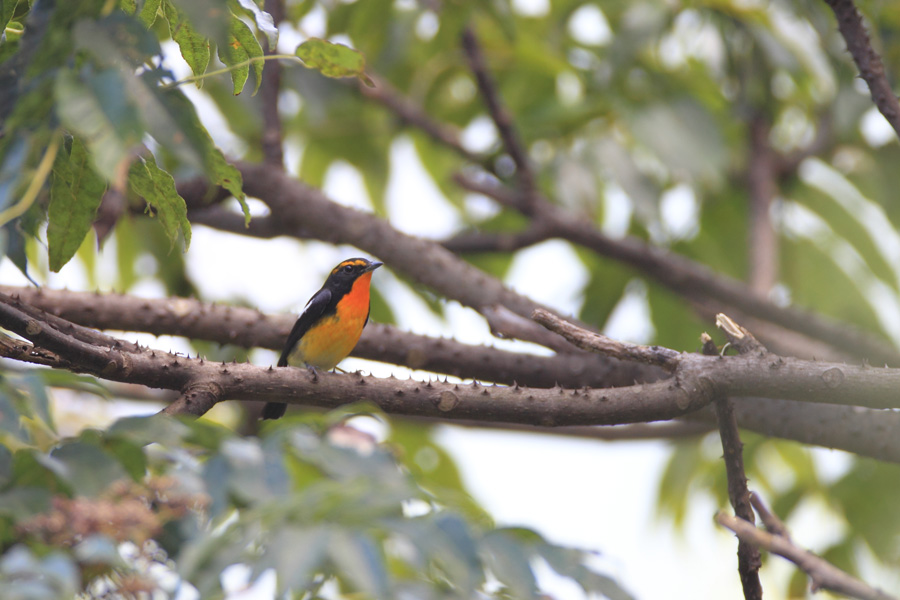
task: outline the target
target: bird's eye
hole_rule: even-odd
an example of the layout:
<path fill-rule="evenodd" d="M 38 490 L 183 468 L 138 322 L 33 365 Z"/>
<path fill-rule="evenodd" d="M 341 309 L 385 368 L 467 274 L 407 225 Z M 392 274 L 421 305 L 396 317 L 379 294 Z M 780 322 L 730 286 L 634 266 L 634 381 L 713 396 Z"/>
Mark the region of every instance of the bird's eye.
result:
<path fill-rule="evenodd" d="M 347 265 L 343 267 L 343 271 L 347 273 L 352 273 L 354 269 L 353 266 L 354 265 Z"/>

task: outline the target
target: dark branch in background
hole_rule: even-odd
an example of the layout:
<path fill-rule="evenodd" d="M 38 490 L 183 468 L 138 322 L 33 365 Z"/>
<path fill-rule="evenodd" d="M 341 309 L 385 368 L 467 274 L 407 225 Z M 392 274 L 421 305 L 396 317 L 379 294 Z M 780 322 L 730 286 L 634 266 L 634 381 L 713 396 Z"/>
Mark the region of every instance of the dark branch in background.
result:
<path fill-rule="evenodd" d="M 478 231 L 464 231 L 446 240 L 442 244 L 445 248 L 457 254 L 472 252 L 511 252 L 537 244 L 552 237 L 553 233 L 547 229 L 539 222 L 534 222 L 525 229 L 519 232 L 513 232 L 487 233 Z"/>
<path fill-rule="evenodd" d="M 540 219 L 554 232 L 554 236 L 584 246 L 599 254 L 629 265 L 674 292 L 688 299 L 708 304 L 712 301 L 722 303 L 715 310 L 722 312 L 721 306 L 732 307 L 747 315 L 762 319 L 827 343 L 853 355 L 882 363 L 900 365 L 900 352 L 886 341 L 848 325 L 805 310 L 792 307 L 781 307 L 766 299 L 758 297 L 742 282 L 714 272 L 705 266 L 633 238 L 611 239 L 588 221 L 544 200 L 539 205 Z M 510 191 L 495 183 L 458 175 L 456 181 L 471 191 L 482 193 L 504 204 L 516 203 L 509 198 Z"/>
<path fill-rule="evenodd" d="M 895 435 L 900 427 L 900 412 L 866 409 L 854 406 L 814 405 L 760 397 L 734 398 L 736 415 L 741 428 L 774 437 L 841 450 L 885 461 L 900 463 L 900 436 Z M 716 423 L 716 417 L 712 410 L 705 410 L 686 417 L 710 423 Z"/>
<path fill-rule="evenodd" d="M 490 182 L 459 174 L 455 181 L 465 188 L 488 196 L 507 206 L 520 208 L 531 200 L 537 202 L 542 211 L 534 219 L 540 222 L 539 227 L 550 232 L 548 237 L 559 237 L 587 247 L 601 255 L 623 262 L 692 302 L 709 304 L 712 300 L 718 305 L 709 307 L 714 312 L 739 312 L 746 316 L 767 321 L 824 342 L 849 354 L 875 362 L 900 365 L 900 353 L 886 341 L 852 327 L 797 308 L 782 308 L 763 298 L 758 297 L 743 283 L 712 271 L 704 266 L 631 238 L 612 240 L 578 215 L 570 215 L 534 192 L 523 199 L 520 193 Z M 511 136 L 504 136 L 507 120 L 490 77 L 479 77 L 478 82 L 508 152 L 519 157 L 520 164 L 530 169 L 527 155 L 510 124 Z M 782 177 L 786 168 L 794 168 L 808 155 L 804 153 L 777 164 Z M 261 227 L 267 235 L 277 235 L 284 230 L 280 223 L 267 223 Z M 819 127 L 821 135 L 808 150 L 812 151 L 830 137 L 830 129 Z M 395 98 L 393 102 L 383 104 L 394 111 L 399 105 L 410 106 L 411 100 Z M 429 127 L 438 127 L 417 108 L 418 119 L 410 122 L 416 125 L 426 121 Z M 486 73 L 483 61 L 474 65 L 474 73 Z M 475 39 L 468 30 L 464 46 Z M 227 230 L 235 231 L 236 222 L 228 224 Z M 307 231 L 304 237 L 317 237 L 313 231 Z M 521 315 L 525 315 L 518 307 L 508 307 Z M 251 179 L 250 173 L 244 172 L 245 181 Z M 339 241 L 357 244 L 353 239 Z M 213 227 L 222 225 L 207 221 Z M 434 136 L 442 144 L 442 136 Z"/>
<path fill-rule="evenodd" d="M 515 128 L 512 115 L 504 105 L 498 92 L 496 84 L 487 67 L 486 60 L 471 25 L 463 29 L 461 37 L 462 46 L 470 69 L 475 77 L 480 94 L 497 129 L 503 145 L 516 167 L 516 177 L 522 201 L 518 208 L 529 215 L 533 209 L 533 200 L 537 191 L 536 178 L 526 149 Z"/>
<path fill-rule="evenodd" d="M 887 78 L 884 66 L 880 57 L 872 46 L 861 15 L 852 0 L 825 0 L 835 14 L 839 30 L 844 39 L 862 77 L 868 85 L 874 104 L 900 137 L 900 104 Z"/>
<path fill-rule="evenodd" d="M 384 105 L 402 121 L 419 129 L 442 145 L 453 150 L 467 161 L 489 168 L 488 159 L 466 149 L 461 142 L 459 133 L 455 128 L 432 120 L 418 104 L 409 100 L 395 89 L 389 82 L 378 76 L 367 73 L 374 86 L 359 82 L 358 88 L 363 95 Z"/>
<path fill-rule="evenodd" d="M 778 178 L 794 177 L 801 163 L 808 158 L 822 154 L 834 143 L 834 129 L 833 116 L 828 110 L 817 119 L 816 131 L 813 140 L 804 147 L 787 154 L 776 154 L 774 164 L 775 171 Z"/>
<path fill-rule="evenodd" d="M 792 562 L 811 578 L 811 591 L 827 590 L 862 600 L 897 600 L 897 598 L 873 587 L 841 570 L 822 558 L 797 546 L 786 536 L 775 534 L 756 528 L 753 524 L 734 516 L 720 513 L 715 517 L 718 523 L 734 532 L 741 540 L 783 557 Z"/>
<path fill-rule="evenodd" d="M 750 501 L 750 492 L 748 491 L 742 451 L 743 447 L 734 410 L 734 403 L 726 396 L 720 395 L 713 399 L 724 459 L 729 498 L 736 515 L 750 523 L 754 523 L 754 516 Z M 737 552 L 739 575 L 742 585 L 745 600 L 761 600 L 763 595 L 759 575 L 761 564 L 761 558 L 758 548 L 740 539 Z M 703 354 L 717 356 L 718 350 L 710 337 L 703 333 Z"/>
<path fill-rule="evenodd" d="M 778 275 L 778 238 L 772 223 L 770 211 L 777 192 L 775 157 L 769 142 L 770 127 L 767 119 L 758 113 L 749 121 L 749 161 L 747 177 L 749 197 L 749 266 L 748 283 L 752 291 L 762 298 L 766 298 L 776 283 Z"/>
<path fill-rule="evenodd" d="M 282 144 L 283 140 L 282 125 L 278 107 L 282 70 L 280 60 L 271 60 L 266 62 L 262 75 L 262 81 L 260 89 L 260 95 L 263 126 L 261 144 L 265 163 L 283 168 L 284 160 Z M 274 25 L 278 27 L 284 18 L 284 0 L 265 0 L 265 9 L 273 18 Z M 277 54 L 277 48 L 269 48 L 268 39 L 263 35 L 262 45 L 266 54 Z"/>

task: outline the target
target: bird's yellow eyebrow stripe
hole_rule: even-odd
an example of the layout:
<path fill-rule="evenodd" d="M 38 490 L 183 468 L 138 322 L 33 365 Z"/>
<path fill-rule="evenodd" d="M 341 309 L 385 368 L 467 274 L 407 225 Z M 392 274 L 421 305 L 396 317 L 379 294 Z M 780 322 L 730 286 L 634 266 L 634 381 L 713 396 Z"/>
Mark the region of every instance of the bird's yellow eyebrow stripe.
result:
<path fill-rule="evenodd" d="M 331 273 L 333 274 L 335 273 L 345 266 L 349 265 L 358 266 L 364 266 L 367 264 L 366 261 L 359 259 L 351 259 L 343 261 L 334 268 Z"/>

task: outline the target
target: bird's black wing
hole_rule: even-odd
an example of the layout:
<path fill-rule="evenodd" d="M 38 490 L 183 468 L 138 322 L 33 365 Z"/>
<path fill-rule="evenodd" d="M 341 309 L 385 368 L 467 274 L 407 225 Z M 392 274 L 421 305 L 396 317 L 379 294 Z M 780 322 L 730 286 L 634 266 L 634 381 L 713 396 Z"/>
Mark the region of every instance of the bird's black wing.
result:
<path fill-rule="evenodd" d="M 293 326 L 278 362 L 278 367 L 288 366 L 288 359 L 289 355 L 297 343 L 316 321 L 324 315 L 330 306 L 332 298 L 332 292 L 327 289 L 320 289 L 309 301 L 306 307 Z"/>
<path fill-rule="evenodd" d="M 288 358 L 294 347 L 303 336 L 329 309 L 332 299 L 332 291 L 325 289 L 320 289 L 309 301 L 305 309 L 293 326 L 278 362 L 279 367 L 288 366 Z M 262 414 L 262 419 L 278 419 L 284 415 L 287 405 L 279 402 L 267 402 L 263 409 Z"/>

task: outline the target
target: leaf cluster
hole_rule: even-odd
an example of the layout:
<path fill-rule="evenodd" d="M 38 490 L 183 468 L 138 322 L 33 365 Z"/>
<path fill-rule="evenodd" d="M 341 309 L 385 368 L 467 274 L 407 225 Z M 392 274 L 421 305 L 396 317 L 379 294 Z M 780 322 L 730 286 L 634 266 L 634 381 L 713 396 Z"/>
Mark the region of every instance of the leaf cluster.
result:
<path fill-rule="evenodd" d="M 613 580 L 588 567 L 588 554 L 549 543 L 533 531 L 497 527 L 468 499 L 457 478 L 436 475 L 437 463 L 447 460 L 442 451 L 426 441 L 404 448 L 398 437 L 381 444 L 346 422 L 351 417 L 370 414 L 364 407 L 347 407 L 331 413 L 288 420 L 266 430 L 260 438 L 243 437 L 204 421 L 183 422 L 162 416 L 122 418 L 104 431 L 86 430 L 73 439 L 58 437 L 31 375 L 3 381 L 8 394 L 0 396 L 4 430 L 0 453 L 0 583 L 7 594 L 52 599 L 68 594 L 125 591 L 141 584 L 148 590 L 168 590 L 148 566 L 175 573 L 182 585 L 190 584 L 205 598 L 222 594 L 221 571 L 237 562 L 251 567 L 251 582 L 270 569 L 277 575 L 278 590 L 299 598 L 335 584 L 343 596 L 361 592 L 365 597 L 392 598 L 408 594 L 425 598 L 517 597 L 538 598 L 536 561 L 542 561 L 563 576 L 572 578 L 587 591 L 613 598 L 630 598 Z M 424 470 L 412 458 L 427 448 L 434 456 Z M 7 400 L 16 396 L 35 402 L 31 406 Z M 439 482 L 446 481 L 457 489 L 448 494 Z"/>

